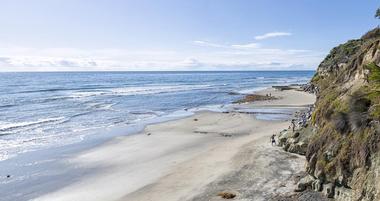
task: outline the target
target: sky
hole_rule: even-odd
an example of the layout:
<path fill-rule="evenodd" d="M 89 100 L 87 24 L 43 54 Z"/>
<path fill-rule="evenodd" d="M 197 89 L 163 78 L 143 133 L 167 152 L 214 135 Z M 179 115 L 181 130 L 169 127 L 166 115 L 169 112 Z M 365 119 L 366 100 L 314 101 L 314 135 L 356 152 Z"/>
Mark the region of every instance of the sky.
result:
<path fill-rule="evenodd" d="M 333 47 L 351 39 L 358 38 L 369 30 L 379 25 L 380 21 L 374 18 L 375 11 L 380 5 L 377 0 L 0 0 L 0 71 L 150 71 L 201 70 L 314 70 Z"/>

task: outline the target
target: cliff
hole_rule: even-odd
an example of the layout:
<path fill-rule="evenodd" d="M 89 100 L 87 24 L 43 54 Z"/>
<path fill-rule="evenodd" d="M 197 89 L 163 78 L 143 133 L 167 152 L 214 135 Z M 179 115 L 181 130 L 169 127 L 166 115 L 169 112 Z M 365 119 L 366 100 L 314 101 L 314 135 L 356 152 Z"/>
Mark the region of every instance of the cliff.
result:
<path fill-rule="evenodd" d="M 323 191 L 326 196 L 340 200 L 380 200 L 380 154 L 379 150 L 380 132 L 380 29 L 376 28 L 357 40 L 351 40 L 332 49 L 328 55 L 319 66 L 316 73 L 307 89 L 317 94 L 317 100 L 309 121 L 305 127 L 298 128 L 295 132 L 299 132 L 297 136 L 303 136 L 303 142 L 307 143 L 306 150 L 297 151 L 305 154 L 307 161 L 307 166 L 306 170 L 309 175 L 300 182 L 297 191 L 301 191 L 310 188 L 317 191 Z M 294 142 L 291 138 L 282 141 L 287 142 Z M 284 144 L 284 148 L 291 146 Z"/>

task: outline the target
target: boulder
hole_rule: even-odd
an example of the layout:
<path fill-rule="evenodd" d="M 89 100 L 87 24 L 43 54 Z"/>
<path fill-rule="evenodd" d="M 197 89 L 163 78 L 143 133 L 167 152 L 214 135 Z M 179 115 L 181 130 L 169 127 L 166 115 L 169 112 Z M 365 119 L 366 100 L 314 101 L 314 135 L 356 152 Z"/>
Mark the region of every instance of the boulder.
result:
<path fill-rule="evenodd" d="M 300 192 L 304 191 L 308 188 L 310 188 L 312 183 L 313 183 L 314 179 L 311 175 L 308 175 L 304 177 L 297 183 L 297 189 L 296 187 L 295 192 Z"/>
<path fill-rule="evenodd" d="M 218 196 L 222 197 L 224 199 L 232 199 L 236 197 L 236 194 L 235 193 L 227 192 L 222 192 L 218 193 Z"/>
<path fill-rule="evenodd" d="M 335 193 L 335 185 L 331 183 L 327 183 L 329 184 L 325 184 L 323 187 L 323 193 L 326 197 L 331 198 L 333 198 Z"/>
<path fill-rule="evenodd" d="M 297 138 L 301 135 L 300 134 L 299 132 L 294 132 L 294 135 L 293 133 L 292 138 Z"/>
<path fill-rule="evenodd" d="M 322 191 L 322 184 L 321 180 L 317 179 L 313 181 L 311 185 L 313 190 L 316 191 Z"/>
<path fill-rule="evenodd" d="M 284 130 L 282 131 L 281 131 L 278 137 L 278 146 L 279 146 L 283 147 L 286 143 L 288 138 L 290 137 L 290 132 L 288 130 Z"/>
<path fill-rule="evenodd" d="M 310 160 L 308 161 L 306 169 L 307 173 L 308 173 L 312 175 L 314 175 L 315 168 L 317 160 L 317 155 L 314 153 L 310 158 Z"/>
<path fill-rule="evenodd" d="M 314 172 L 314 176 L 320 180 L 323 181 L 325 180 L 325 174 L 323 169 L 321 168 L 323 167 L 316 167 L 315 171 Z"/>
<path fill-rule="evenodd" d="M 335 190 L 335 200 L 340 201 L 352 201 L 353 199 L 352 192 L 353 191 L 349 189 L 344 187 L 335 187 L 334 192 Z"/>

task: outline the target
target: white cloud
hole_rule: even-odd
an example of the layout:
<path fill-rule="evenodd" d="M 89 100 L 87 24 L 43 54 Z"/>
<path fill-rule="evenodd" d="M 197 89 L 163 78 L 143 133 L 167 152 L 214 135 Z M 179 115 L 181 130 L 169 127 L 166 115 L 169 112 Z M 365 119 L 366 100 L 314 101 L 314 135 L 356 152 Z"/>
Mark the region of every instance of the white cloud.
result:
<path fill-rule="evenodd" d="M 255 36 L 255 39 L 258 40 L 262 40 L 270 38 L 285 36 L 291 36 L 292 34 L 293 33 L 283 32 L 269 32 L 271 33 L 267 33 L 262 35 Z"/>
<path fill-rule="evenodd" d="M 25 67 L 41 67 L 45 66 L 64 67 L 96 67 L 98 63 L 91 59 L 85 58 L 64 58 L 42 57 L 36 57 L 24 56 L 18 57 L 14 56 L 12 57 L 1 57 L 0 60 L 8 65 L 12 66 Z"/>
<path fill-rule="evenodd" d="M 207 47 L 214 47 L 218 48 L 227 47 L 224 45 L 218 44 L 205 41 L 197 40 L 192 42 L 194 43 L 194 44 Z"/>
<path fill-rule="evenodd" d="M 231 45 L 232 48 L 241 49 L 246 49 L 257 48 L 261 46 L 257 43 L 249 43 L 247 44 L 241 44 Z"/>
<path fill-rule="evenodd" d="M 186 59 L 179 64 L 178 66 L 191 67 L 201 67 L 205 65 L 203 64 L 198 60 L 195 58 L 188 58 Z"/>

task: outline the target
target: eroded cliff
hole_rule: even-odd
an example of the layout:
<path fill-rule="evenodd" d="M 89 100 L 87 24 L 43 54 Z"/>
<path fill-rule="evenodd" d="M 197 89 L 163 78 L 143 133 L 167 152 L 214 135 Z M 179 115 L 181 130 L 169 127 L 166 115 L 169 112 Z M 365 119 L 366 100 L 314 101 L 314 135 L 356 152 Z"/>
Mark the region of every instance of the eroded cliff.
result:
<path fill-rule="evenodd" d="M 317 98 L 310 122 L 315 131 L 310 140 L 306 151 L 307 167 L 307 172 L 315 178 L 313 189 L 332 191 L 325 194 L 340 200 L 380 200 L 380 156 L 379 151 L 380 129 L 380 41 L 380 30 L 376 28 L 357 40 L 351 40 L 346 43 L 334 48 L 319 66 L 311 84 L 317 93 Z"/>

